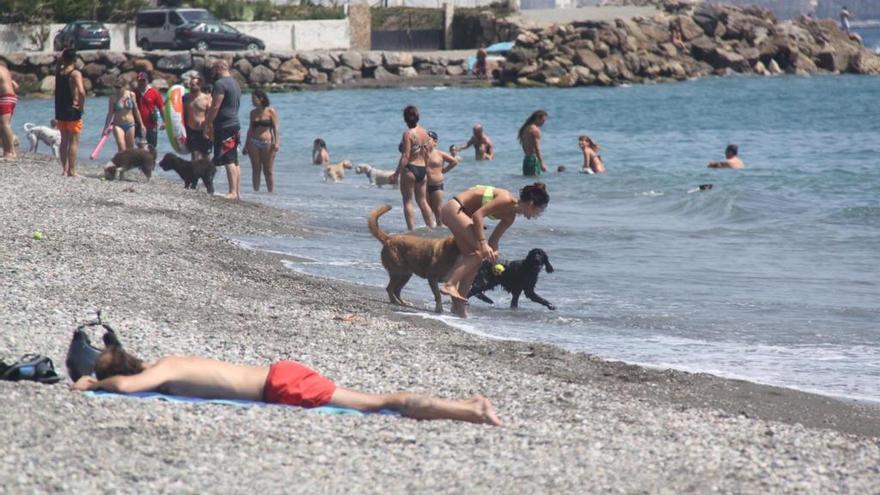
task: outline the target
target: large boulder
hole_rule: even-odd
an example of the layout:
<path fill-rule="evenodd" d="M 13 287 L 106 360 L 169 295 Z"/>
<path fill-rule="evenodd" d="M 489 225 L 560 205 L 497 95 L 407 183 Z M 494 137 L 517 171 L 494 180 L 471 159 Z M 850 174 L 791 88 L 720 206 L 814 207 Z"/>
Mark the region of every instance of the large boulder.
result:
<path fill-rule="evenodd" d="M 688 42 L 700 37 L 704 34 L 702 27 L 695 22 L 692 17 L 681 15 L 676 18 L 676 20 L 681 30 L 683 40 Z"/>
<path fill-rule="evenodd" d="M 720 13 L 715 6 L 708 4 L 699 4 L 696 9 L 692 17 L 693 21 L 700 26 L 706 35 L 710 37 L 719 37 L 723 36 L 725 29 L 723 24 L 720 19 Z"/>
<path fill-rule="evenodd" d="M 318 67 L 320 63 L 319 56 L 317 53 L 309 52 L 302 52 L 297 54 L 297 58 L 298 58 L 302 65 L 308 68 L 314 68 Z"/>
<path fill-rule="evenodd" d="M 578 65 L 586 67 L 593 73 L 600 73 L 604 68 L 604 64 L 598 55 L 591 50 L 585 49 L 580 49 L 576 51 L 573 61 Z"/>
<path fill-rule="evenodd" d="M 145 72 L 149 73 L 154 72 L 155 68 L 153 64 L 149 59 L 142 58 L 132 60 L 132 67 L 134 71 L 141 72 Z"/>
<path fill-rule="evenodd" d="M 337 65 L 336 61 L 330 54 L 326 53 L 322 53 L 318 55 L 317 68 L 323 71 L 327 72 L 331 71 L 335 69 Z"/>
<path fill-rule="evenodd" d="M 33 54 L 27 56 L 27 63 L 32 66 L 37 67 L 47 66 L 52 65 L 55 61 L 55 56 L 50 54 Z"/>
<path fill-rule="evenodd" d="M 852 72 L 860 74 L 865 74 L 876 75 L 880 74 L 880 56 L 877 55 L 868 50 L 861 50 L 851 58 L 847 69 Z"/>
<path fill-rule="evenodd" d="M 368 52 L 363 55 L 363 68 L 366 69 L 376 68 L 382 65 L 383 61 L 382 54 L 377 52 Z"/>
<path fill-rule="evenodd" d="M 305 81 L 308 71 L 298 58 L 291 58 L 280 65 L 280 66 L 277 72 L 277 81 L 283 83 L 301 83 Z"/>
<path fill-rule="evenodd" d="M 275 72 L 263 65 L 258 65 L 250 71 L 249 76 L 250 83 L 260 85 L 269 84 L 275 80 Z"/>
<path fill-rule="evenodd" d="M 405 78 L 413 78 L 418 76 L 418 72 L 411 66 L 405 66 L 397 68 L 398 75 Z"/>
<path fill-rule="evenodd" d="M 363 57 L 360 52 L 353 51 L 349 51 L 341 54 L 340 59 L 341 64 L 349 68 L 354 70 L 359 71 L 363 68 Z"/>
<path fill-rule="evenodd" d="M 106 68 L 103 64 L 97 63 L 92 62 L 85 65 L 81 71 L 86 77 L 93 80 L 98 78 L 106 72 Z"/>
<path fill-rule="evenodd" d="M 252 70 L 253 70 L 253 66 L 250 61 L 246 58 L 241 58 L 234 63 L 233 67 L 245 76 L 249 76 Z"/>
<path fill-rule="evenodd" d="M 383 66 L 379 66 L 375 68 L 374 77 L 377 81 L 391 81 L 395 80 L 400 77 L 390 72 Z"/>
<path fill-rule="evenodd" d="M 330 75 L 330 81 L 335 84 L 344 84 L 361 77 L 361 74 L 360 70 L 355 70 L 346 65 L 341 65 L 332 71 Z"/>
<path fill-rule="evenodd" d="M 396 69 L 402 67 L 412 66 L 413 62 L 413 55 L 407 52 L 384 52 L 384 66 L 389 69 Z"/>
<path fill-rule="evenodd" d="M 189 69 L 192 65 L 192 58 L 190 53 L 186 52 L 181 52 L 167 55 L 159 59 L 156 65 L 156 69 L 164 71 L 174 71 L 181 72 Z"/>
<path fill-rule="evenodd" d="M 51 75 L 43 78 L 43 79 L 40 83 L 40 92 L 45 93 L 54 93 L 55 89 L 55 76 Z"/>
<path fill-rule="evenodd" d="M 708 62 L 716 68 L 730 68 L 738 72 L 744 72 L 750 70 L 750 65 L 744 57 L 738 53 L 720 47 L 716 47 L 709 59 Z"/>
<path fill-rule="evenodd" d="M 7 64 L 10 68 L 23 66 L 27 61 L 28 57 L 26 53 L 20 52 L 10 53 L 0 54 L 0 59 L 5 60 Z M 54 58 L 52 62 L 54 64 Z"/>
<path fill-rule="evenodd" d="M 815 55 L 815 63 L 820 68 L 832 72 L 841 73 L 846 71 L 849 65 L 849 57 L 846 56 L 838 52 L 831 47 L 827 47 Z"/>

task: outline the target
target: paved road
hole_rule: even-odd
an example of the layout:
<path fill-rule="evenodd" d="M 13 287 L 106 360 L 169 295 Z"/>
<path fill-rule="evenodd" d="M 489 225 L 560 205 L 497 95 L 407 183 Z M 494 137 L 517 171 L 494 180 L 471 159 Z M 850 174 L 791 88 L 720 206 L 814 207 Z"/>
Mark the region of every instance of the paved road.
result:
<path fill-rule="evenodd" d="M 530 9 L 522 10 L 510 17 L 527 25 L 549 26 L 553 24 L 587 20 L 610 21 L 619 18 L 631 18 L 637 16 L 650 17 L 660 11 L 653 7 L 636 7 L 632 6 L 620 7 L 609 6 L 599 7 L 591 7 L 546 9 Z"/>

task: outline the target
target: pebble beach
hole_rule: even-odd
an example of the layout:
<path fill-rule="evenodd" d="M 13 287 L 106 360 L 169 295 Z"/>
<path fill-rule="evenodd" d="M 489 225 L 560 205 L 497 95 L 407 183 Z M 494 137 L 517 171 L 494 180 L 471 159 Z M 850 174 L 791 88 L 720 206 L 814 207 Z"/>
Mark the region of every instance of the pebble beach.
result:
<path fill-rule="evenodd" d="M 90 397 L 68 390 L 69 378 L 56 385 L 0 382 L 0 442 L 4 447 L 4 462 L 0 463 L 0 493 L 68 492 L 219 493 L 240 492 L 303 493 L 880 493 L 880 407 L 702 374 L 646 368 L 609 361 L 547 345 L 493 340 L 469 334 L 389 305 L 384 291 L 306 276 L 283 268 L 284 255 L 246 249 L 231 239 L 235 236 L 310 236 L 292 212 L 185 190 L 180 182 L 156 177 L 148 184 L 132 170 L 126 181 L 100 181 L 100 169 L 80 163 L 81 178 L 63 178 L 57 160 L 28 154 L 18 161 L 0 161 L 0 291 L 0 358 L 8 364 L 27 352 L 48 355 L 63 374 L 65 353 L 73 330 L 100 311 L 129 351 L 149 361 L 168 355 L 198 355 L 259 366 L 290 358 L 313 367 L 343 387 L 372 392 L 412 391 L 450 398 L 489 397 L 506 426 L 500 428 L 447 421 L 422 422 L 393 416 L 332 416 L 289 407 L 243 407 Z"/>

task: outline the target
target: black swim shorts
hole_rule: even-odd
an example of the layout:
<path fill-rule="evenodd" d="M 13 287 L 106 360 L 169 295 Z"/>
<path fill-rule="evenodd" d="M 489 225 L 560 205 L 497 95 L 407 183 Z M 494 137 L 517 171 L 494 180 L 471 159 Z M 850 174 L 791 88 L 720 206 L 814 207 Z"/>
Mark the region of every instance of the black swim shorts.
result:
<path fill-rule="evenodd" d="M 240 131 L 239 127 L 229 127 L 225 128 L 215 129 L 214 142 L 213 162 L 216 166 L 239 165 L 238 154 L 238 148 L 240 141 Z"/>

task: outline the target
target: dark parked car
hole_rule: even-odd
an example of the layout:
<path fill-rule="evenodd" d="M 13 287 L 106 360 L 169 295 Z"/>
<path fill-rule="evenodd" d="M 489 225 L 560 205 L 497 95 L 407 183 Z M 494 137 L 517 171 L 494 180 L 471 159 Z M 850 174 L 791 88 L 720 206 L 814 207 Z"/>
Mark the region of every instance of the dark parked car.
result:
<path fill-rule="evenodd" d="M 180 48 L 189 49 L 195 49 L 200 51 L 213 50 L 265 50 L 265 44 L 259 39 L 242 33 L 233 27 L 224 23 L 201 22 L 199 23 L 188 23 L 175 29 L 175 45 Z"/>
<path fill-rule="evenodd" d="M 55 51 L 59 51 L 65 48 L 74 48 L 78 50 L 91 49 L 110 49 L 110 35 L 108 30 L 102 23 L 94 21 L 75 21 L 68 24 L 60 31 L 56 35 L 53 41 L 53 47 Z"/>

